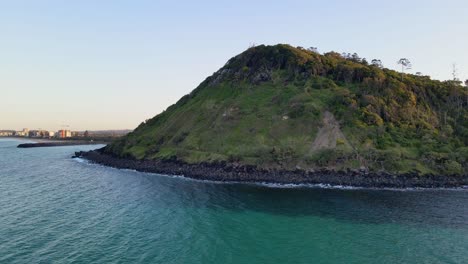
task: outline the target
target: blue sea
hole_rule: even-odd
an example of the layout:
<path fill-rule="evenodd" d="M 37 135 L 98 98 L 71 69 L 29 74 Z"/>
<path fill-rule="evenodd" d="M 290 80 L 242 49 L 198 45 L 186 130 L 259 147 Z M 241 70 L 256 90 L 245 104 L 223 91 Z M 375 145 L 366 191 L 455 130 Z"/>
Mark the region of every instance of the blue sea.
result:
<path fill-rule="evenodd" d="M 76 146 L 22 149 L 15 148 L 22 141 L 15 139 L 0 139 L 0 263 L 246 263 L 468 263 L 468 190 L 381 190 L 346 188 L 326 188 L 315 186 L 287 186 L 244 184 L 224 184 L 110 168 L 71 158 L 75 151 L 92 149 L 100 146 Z"/>

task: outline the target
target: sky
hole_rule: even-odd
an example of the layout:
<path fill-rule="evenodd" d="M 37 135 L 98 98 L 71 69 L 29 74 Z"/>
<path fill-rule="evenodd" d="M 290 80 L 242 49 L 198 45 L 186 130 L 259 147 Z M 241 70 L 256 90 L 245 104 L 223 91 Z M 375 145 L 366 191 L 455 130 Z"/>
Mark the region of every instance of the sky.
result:
<path fill-rule="evenodd" d="M 289 1 L 202 1 L 86 0 L 74 1 L 0 0 L 0 129 L 43 129 L 56 130 L 66 126 L 74 130 L 132 129 L 145 120 L 159 113 L 195 88 L 207 77 L 224 65 L 228 59 L 242 52 L 251 45 L 284 43 L 304 47 L 318 47 L 319 51 L 355 52 L 369 60 L 376 58 L 381 59 L 385 67 L 397 69 L 397 60 L 406 57 L 414 64 L 411 72 L 420 72 L 440 80 L 452 79 L 452 64 L 456 62 L 459 79 L 468 79 L 468 0 L 422 1 L 373 1 L 369 0 Z"/>

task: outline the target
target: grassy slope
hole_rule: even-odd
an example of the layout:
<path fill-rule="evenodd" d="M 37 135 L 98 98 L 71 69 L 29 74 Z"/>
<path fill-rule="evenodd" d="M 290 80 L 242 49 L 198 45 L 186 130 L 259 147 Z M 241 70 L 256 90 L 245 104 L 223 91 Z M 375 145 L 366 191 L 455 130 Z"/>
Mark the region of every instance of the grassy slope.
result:
<path fill-rule="evenodd" d="M 405 75 L 403 81 L 397 72 L 347 60 L 334 53 L 329 53 L 324 56 L 285 45 L 252 48 L 230 60 L 222 69 L 203 82 L 198 88 L 161 114 L 139 126 L 135 131 L 119 141 L 107 147 L 106 151 L 120 156 L 141 159 L 159 159 L 176 158 L 192 163 L 221 160 L 237 163 L 258 165 L 263 167 L 302 168 L 316 168 L 325 167 L 338 169 L 366 167 L 375 171 L 383 169 L 395 173 L 417 170 L 423 173 L 450 173 L 459 174 L 467 172 L 467 130 L 466 90 L 457 84 L 433 81 L 425 77 Z M 331 111 L 340 122 L 342 130 L 352 147 L 338 142 L 335 149 L 312 150 L 312 144 L 322 123 L 322 116 L 325 111 Z"/>

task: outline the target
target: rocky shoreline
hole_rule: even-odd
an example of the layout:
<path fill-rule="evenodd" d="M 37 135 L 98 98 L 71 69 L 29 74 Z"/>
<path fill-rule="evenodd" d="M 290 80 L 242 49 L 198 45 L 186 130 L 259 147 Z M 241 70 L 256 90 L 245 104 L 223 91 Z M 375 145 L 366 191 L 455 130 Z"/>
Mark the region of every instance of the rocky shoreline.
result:
<path fill-rule="evenodd" d="M 453 175 L 419 175 L 416 173 L 409 173 L 398 175 L 394 175 L 386 173 L 368 173 L 364 171 L 333 171 L 327 170 L 311 171 L 297 170 L 293 171 L 279 170 L 267 170 L 247 165 L 237 166 L 223 162 L 211 163 L 189 164 L 175 160 L 136 160 L 119 158 L 103 153 L 99 150 L 84 152 L 76 152 L 74 157 L 78 157 L 86 159 L 94 163 L 122 169 L 130 169 L 145 172 L 173 175 L 178 175 L 195 179 L 206 180 L 232 182 L 247 182 L 287 184 L 326 184 L 338 186 L 348 186 L 372 188 L 462 188 L 468 186 L 468 175 L 461 176 Z"/>

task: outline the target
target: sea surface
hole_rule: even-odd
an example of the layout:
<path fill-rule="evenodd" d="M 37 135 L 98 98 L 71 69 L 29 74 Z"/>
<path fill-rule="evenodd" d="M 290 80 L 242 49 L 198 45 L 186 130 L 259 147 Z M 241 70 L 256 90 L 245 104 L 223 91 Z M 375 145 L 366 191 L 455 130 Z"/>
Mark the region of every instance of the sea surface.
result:
<path fill-rule="evenodd" d="M 378 190 L 341 188 L 323 188 L 308 186 L 271 186 L 248 184 L 224 184 L 191 180 L 180 177 L 174 177 L 109 168 L 70 158 L 75 151 L 92 149 L 100 146 L 76 146 L 22 149 L 16 149 L 17 144 L 26 142 L 13 139 L 0 139 L 0 263 L 246 263 L 468 263 L 468 190 Z"/>

